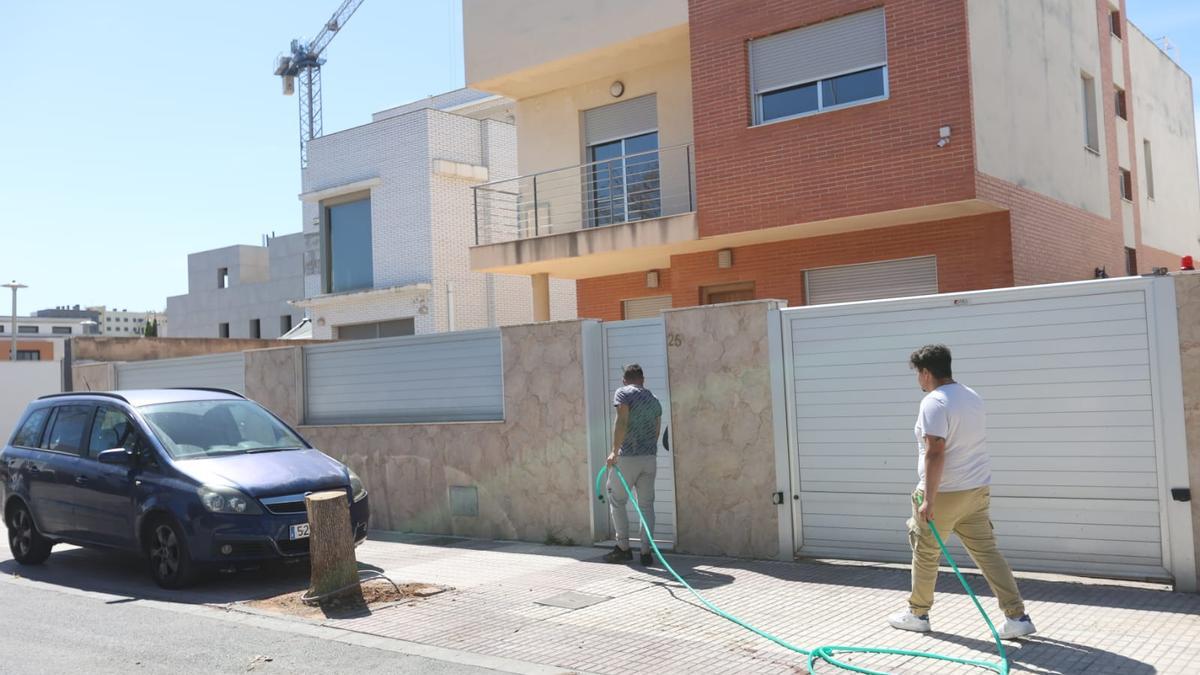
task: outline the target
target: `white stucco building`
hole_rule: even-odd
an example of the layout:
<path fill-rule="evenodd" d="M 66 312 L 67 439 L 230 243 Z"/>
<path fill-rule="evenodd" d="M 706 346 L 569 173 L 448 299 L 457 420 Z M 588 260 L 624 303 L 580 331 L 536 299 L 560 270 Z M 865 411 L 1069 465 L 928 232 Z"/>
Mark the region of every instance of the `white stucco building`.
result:
<path fill-rule="evenodd" d="M 170 337 L 277 338 L 291 330 L 304 316 L 304 311 L 288 303 L 304 297 L 303 268 L 304 236 L 298 233 L 268 239 L 266 246 L 237 245 L 190 254 L 188 258 L 188 294 L 167 298 L 167 319 Z"/>
<path fill-rule="evenodd" d="M 476 240 L 472 186 L 517 175 L 516 136 L 509 99 L 463 89 L 376 113 L 368 124 L 325 135 L 309 143 L 309 166 L 303 171 L 304 300 L 294 303 L 308 311 L 315 339 L 351 339 L 472 329 L 529 322 L 533 319 L 532 294 L 529 278 L 471 272 L 467 254 Z M 574 281 L 556 281 L 551 291 L 551 319 L 576 317 Z"/>

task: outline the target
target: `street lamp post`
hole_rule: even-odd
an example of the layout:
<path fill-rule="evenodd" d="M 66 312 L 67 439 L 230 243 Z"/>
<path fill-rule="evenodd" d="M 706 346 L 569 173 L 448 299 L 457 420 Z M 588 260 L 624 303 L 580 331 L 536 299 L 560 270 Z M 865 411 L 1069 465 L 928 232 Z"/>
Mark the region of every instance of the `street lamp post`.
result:
<path fill-rule="evenodd" d="M 17 359 L 17 290 L 29 287 L 27 285 L 19 284 L 14 280 L 9 283 L 1 286 L 12 289 L 11 344 L 11 348 L 10 357 L 14 363 Z"/>

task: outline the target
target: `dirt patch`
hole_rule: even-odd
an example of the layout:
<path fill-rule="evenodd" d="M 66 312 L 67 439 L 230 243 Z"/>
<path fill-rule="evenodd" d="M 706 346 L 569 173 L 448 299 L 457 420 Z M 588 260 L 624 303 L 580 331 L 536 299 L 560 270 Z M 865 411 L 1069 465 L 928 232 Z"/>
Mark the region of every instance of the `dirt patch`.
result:
<path fill-rule="evenodd" d="M 305 604 L 301 599 L 306 591 L 287 593 L 268 598 L 246 602 L 245 605 L 257 610 L 305 618 L 355 618 L 368 615 L 375 609 L 398 602 L 414 601 L 444 592 L 445 588 L 427 584 L 413 583 L 393 584 L 385 579 L 372 579 L 361 583 L 361 594 L 353 594 L 330 600 L 316 606 Z"/>

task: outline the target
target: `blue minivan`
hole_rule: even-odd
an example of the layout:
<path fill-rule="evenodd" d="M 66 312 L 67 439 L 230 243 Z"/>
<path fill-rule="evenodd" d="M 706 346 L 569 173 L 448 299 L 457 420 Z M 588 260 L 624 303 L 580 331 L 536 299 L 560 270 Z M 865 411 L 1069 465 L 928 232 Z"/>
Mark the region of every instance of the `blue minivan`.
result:
<path fill-rule="evenodd" d="M 271 560 L 303 559 L 309 552 L 305 495 L 316 491 L 345 490 L 356 544 L 366 538 L 369 518 L 367 492 L 356 473 L 308 444 L 297 432 L 259 404 L 230 391 L 206 389 L 164 389 L 56 394 L 31 402 L 0 456 L 0 502 L 13 556 L 21 565 L 45 562 L 56 542 L 123 550 L 144 554 L 154 579 L 161 587 L 177 588 L 188 584 L 199 570 L 239 568 Z"/>

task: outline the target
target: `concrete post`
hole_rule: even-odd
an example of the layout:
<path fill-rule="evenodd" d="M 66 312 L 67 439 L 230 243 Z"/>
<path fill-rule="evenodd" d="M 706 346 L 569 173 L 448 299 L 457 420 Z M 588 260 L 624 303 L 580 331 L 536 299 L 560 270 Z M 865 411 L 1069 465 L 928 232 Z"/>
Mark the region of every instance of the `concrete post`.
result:
<path fill-rule="evenodd" d="M 546 273 L 539 273 L 531 276 L 533 303 L 533 320 L 536 322 L 544 322 L 550 320 L 550 290 L 549 275 Z"/>

